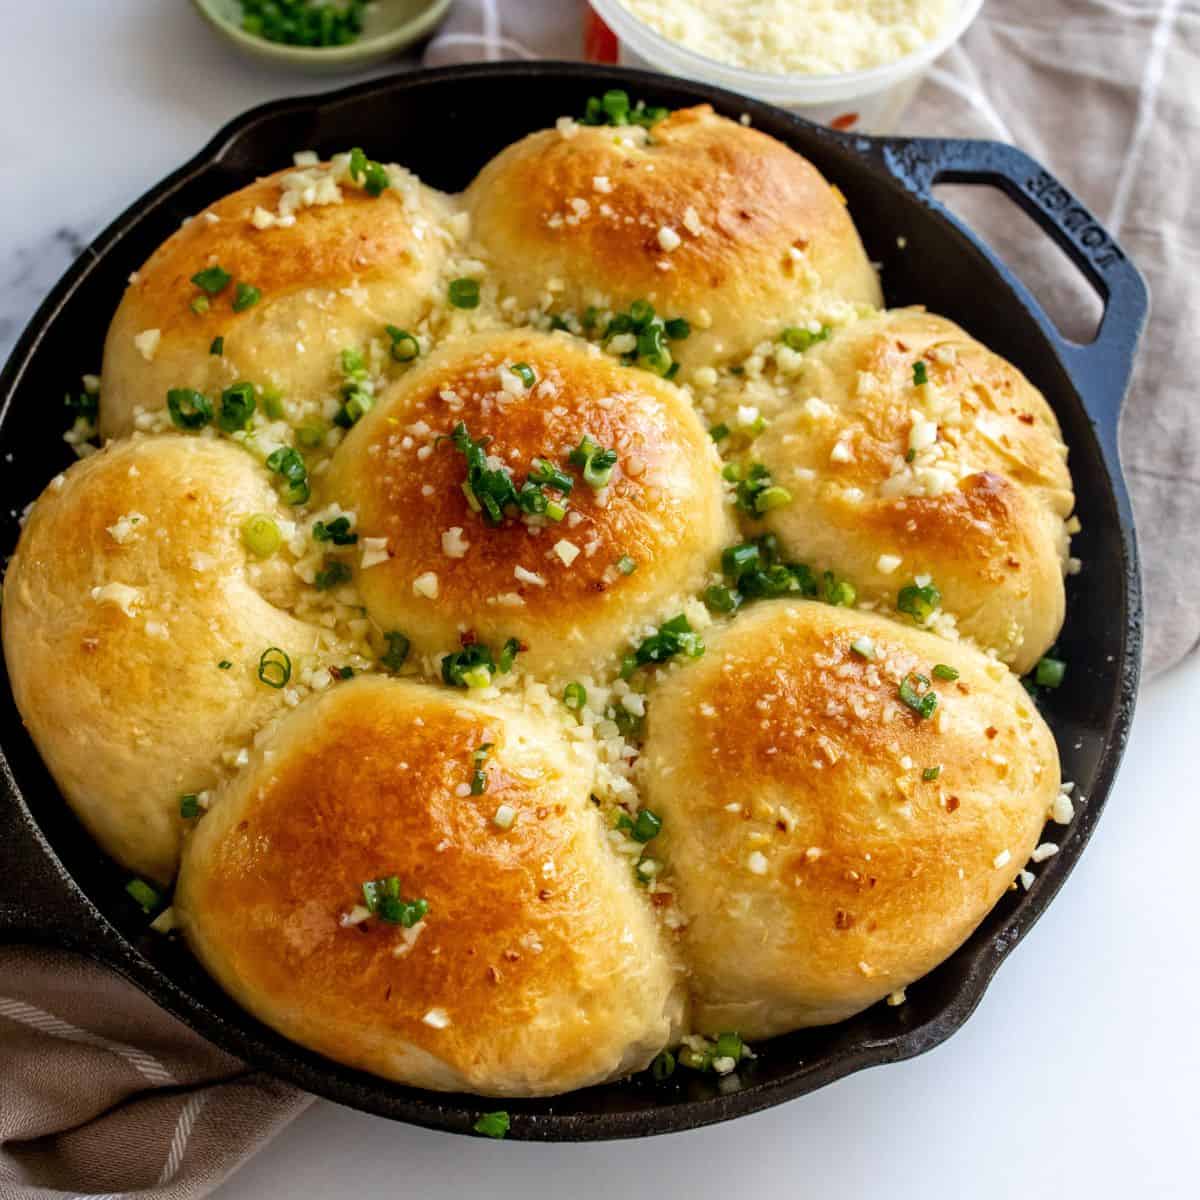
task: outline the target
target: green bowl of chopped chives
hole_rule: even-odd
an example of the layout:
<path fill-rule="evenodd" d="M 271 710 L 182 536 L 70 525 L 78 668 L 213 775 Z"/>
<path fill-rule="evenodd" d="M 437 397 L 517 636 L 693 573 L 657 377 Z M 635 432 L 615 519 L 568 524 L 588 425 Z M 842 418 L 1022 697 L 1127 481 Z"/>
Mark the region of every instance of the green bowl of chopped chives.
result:
<path fill-rule="evenodd" d="M 373 65 L 394 55 L 433 31 L 444 15 L 452 0 L 191 0 L 207 23 L 240 51 L 259 60 L 318 73 L 344 71 Z"/>

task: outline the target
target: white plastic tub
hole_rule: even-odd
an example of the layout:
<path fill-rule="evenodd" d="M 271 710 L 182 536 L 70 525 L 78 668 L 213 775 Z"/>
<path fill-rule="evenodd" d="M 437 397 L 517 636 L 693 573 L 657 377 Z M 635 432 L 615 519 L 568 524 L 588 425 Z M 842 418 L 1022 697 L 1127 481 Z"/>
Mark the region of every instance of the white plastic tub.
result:
<path fill-rule="evenodd" d="M 810 120 L 836 128 L 872 133 L 891 133 L 933 61 L 961 37 L 980 11 L 983 0 L 960 0 L 958 11 L 938 36 L 914 52 L 893 63 L 858 72 L 833 75 L 790 75 L 746 70 L 702 56 L 666 38 L 636 19 L 618 0 L 589 0 L 591 8 L 585 39 L 585 52 L 590 61 L 611 62 L 660 71 L 706 82 L 776 104 Z"/>

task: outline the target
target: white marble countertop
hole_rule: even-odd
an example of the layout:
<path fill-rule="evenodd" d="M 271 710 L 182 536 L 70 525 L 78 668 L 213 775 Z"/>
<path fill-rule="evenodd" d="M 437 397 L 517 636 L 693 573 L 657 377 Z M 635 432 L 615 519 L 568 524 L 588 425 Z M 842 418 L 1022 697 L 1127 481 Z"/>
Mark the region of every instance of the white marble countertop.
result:
<path fill-rule="evenodd" d="M 221 1189 L 222 1200 L 393 1195 L 431 1200 L 487 1193 L 501 1200 L 551 1193 L 587 1200 L 604 1196 L 779 1197 L 998 1198 L 1195 1196 L 1200 1167 L 1196 1093 L 1200 1070 L 1200 1022 L 1191 1014 L 1200 986 L 1193 851 L 1200 840 L 1200 790 L 1192 757 L 1200 693 L 1200 659 L 1194 659 L 1144 690 L 1125 766 L 1095 838 L 1062 894 L 1005 966 L 968 1025 L 943 1048 L 911 1062 L 861 1074 L 806 1098 L 723 1127 L 635 1143 L 565 1146 L 498 1144 L 429 1133 L 319 1103 Z M 0 359 L 73 254 L 137 195 L 200 148 L 220 124 L 252 104 L 345 83 L 273 72 L 235 58 L 207 32 L 183 0 L 41 0 L 5 6 L 0 92 Z"/>

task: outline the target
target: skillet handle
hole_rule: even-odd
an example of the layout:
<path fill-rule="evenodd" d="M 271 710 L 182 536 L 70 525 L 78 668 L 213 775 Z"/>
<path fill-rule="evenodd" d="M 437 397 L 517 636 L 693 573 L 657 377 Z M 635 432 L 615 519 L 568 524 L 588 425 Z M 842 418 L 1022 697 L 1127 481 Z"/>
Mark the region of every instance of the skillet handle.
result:
<path fill-rule="evenodd" d="M 855 146 L 883 164 L 892 176 L 979 244 L 979 240 L 933 197 L 931 189 L 938 182 L 991 184 L 1012 199 L 1067 254 L 1105 304 L 1103 316 L 1094 341 L 1082 345 L 1063 337 L 1025 286 L 984 246 L 980 247 L 1006 275 L 1051 341 L 1087 407 L 1103 445 L 1117 463 L 1117 431 L 1120 412 L 1149 305 L 1148 291 L 1140 273 L 1097 219 L 1057 179 L 1021 150 L 1003 143 L 963 139 L 858 139 Z"/>
<path fill-rule="evenodd" d="M 33 943 L 74 949 L 104 959 L 106 948 L 114 946 L 116 938 L 112 928 L 63 867 L 41 833 L 20 796 L 4 759 L 0 756 L 0 944 Z"/>

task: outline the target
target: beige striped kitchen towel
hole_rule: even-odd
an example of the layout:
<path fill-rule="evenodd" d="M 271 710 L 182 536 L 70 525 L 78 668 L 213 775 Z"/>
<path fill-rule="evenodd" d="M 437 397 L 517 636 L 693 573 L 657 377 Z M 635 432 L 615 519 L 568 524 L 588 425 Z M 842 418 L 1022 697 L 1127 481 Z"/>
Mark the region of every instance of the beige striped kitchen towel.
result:
<path fill-rule="evenodd" d="M 313 1101 L 310 1096 L 246 1068 L 242 1063 L 216 1049 L 102 966 L 63 952 L 21 947 L 0 948 L 0 1200 L 123 1196 L 135 1192 L 140 1200 L 181 1200 L 206 1194 Z"/>
<path fill-rule="evenodd" d="M 963 42 L 939 61 L 901 123 L 902 133 L 990 138 L 1015 143 L 1043 162 L 1101 218 L 1147 276 L 1154 309 L 1125 408 L 1121 447 L 1142 546 L 1148 615 L 1145 666 L 1150 675 L 1168 668 L 1200 645 L 1200 404 L 1194 397 L 1200 359 L 1200 228 L 1195 221 L 1200 140 L 1200 0 L 989 0 Z M 458 0 L 443 30 L 426 50 L 429 65 L 468 60 L 579 56 L 583 0 Z M 1074 271 L 1005 201 L 959 188 L 949 201 L 999 250 L 1048 308 L 1066 334 L 1086 340 L 1094 329 L 1097 305 Z"/>

